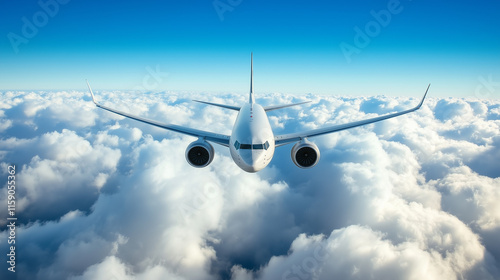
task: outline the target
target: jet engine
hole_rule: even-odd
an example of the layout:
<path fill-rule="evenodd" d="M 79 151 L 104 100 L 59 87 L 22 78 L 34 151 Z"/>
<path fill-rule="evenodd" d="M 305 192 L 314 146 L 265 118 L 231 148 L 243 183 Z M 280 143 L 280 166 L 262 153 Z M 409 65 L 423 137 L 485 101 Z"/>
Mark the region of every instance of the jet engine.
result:
<path fill-rule="evenodd" d="M 204 140 L 200 139 L 194 142 L 193 142 L 187 147 L 185 155 L 188 163 L 194 167 L 200 168 L 208 166 L 212 162 L 214 155 L 214 149 L 212 145 Z"/>
<path fill-rule="evenodd" d="M 318 163 L 320 156 L 320 152 L 318 148 L 315 144 L 311 142 L 306 139 L 302 139 L 301 141 L 297 143 L 292 147 L 291 154 L 292 159 L 295 165 L 301 168 L 310 168 L 314 166 Z"/>

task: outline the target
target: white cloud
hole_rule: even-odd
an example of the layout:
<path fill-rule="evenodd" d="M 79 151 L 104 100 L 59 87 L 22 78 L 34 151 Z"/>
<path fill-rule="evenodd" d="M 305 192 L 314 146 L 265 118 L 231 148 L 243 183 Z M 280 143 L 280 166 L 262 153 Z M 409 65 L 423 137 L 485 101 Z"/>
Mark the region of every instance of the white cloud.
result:
<path fill-rule="evenodd" d="M 106 280 L 121 279 L 125 280 L 129 279 L 133 279 L 129 273 L 126 265 L 122 263 L 119 259 L 114 256 L 108 256 L 101 262 L 97 264 L 92 265 L 86 269 L 83 275 L 79 276 L 70 277 L 69 279 L 78 280 Z"/>
<path fill-rule="evenodd" d="M 500 233 L 499 184 L 500 173 L 496 167 L 500 150 L 500 102 L 493 100 L 428 98 L 421 110 L 406 116 L 369 126 L 313 139 L 322 152 L 320 163 L 312 169 L 302 170 L 292 164 L 289 153 L 291 145 L 278 148 L 271 165 L 257 174 L 244 173 L 230 159 L 227 149 L 217 146 L 215 158 L 209 168 L 195 169 L 185 162 L 184 151 L 192 138 L 126 120 L 95 108 L 86 92 L 8 92 L 2 95 L 0 117 L 6 121 L 0 139 L 0 166 L 4 175 L 8 164 L 17 163 L 19 236 L 18 253 L 19 279 L 273 279 L 494 279 L 500 276 L 500 247 L 496 240 Z M 229 134 L 236 112 L 189 102 L 193 99 L 237 105 L 247 100 L 244 96 L 171 93 L 145 95 L 123 92 L 99 92 L 98 97 L 104 104 L 151 118 Z M 310 97 L 314 103 L 270 113 L 275 132 L 282 133 L 352 121 L 410 107 L 418 100 L 378 96 L 371 98 Z M 303 99 L 277 93 L 260 96 L 264 105 L 299 102 Z M 6 205 L 6 192 L 3 184 L 0 201 Z M 5 230 L 0 233 L 1 241 L 8 235 Z M 4 242 L 0 251 L 7 251 Z M 6 216 L 5 207 L 0 214 Z"/>
<path fill-rule="evenodd" d="M 417 279 L 421 278 L 430 279 L 456 279 L 462 276 L 472 276 L 471 279 L 494 279 L 482 271 L 476 271 L 475 275 L 465 275 L 458 271 L 467 271 L 483 257 L 480 251 L 469 259 L 463 260 L 462 251 L 455 253 L 451 252 L 445 253 L 429 249 L 415 242 L 408 241 L 395 244 L 385 237 L 383 233 L 375 231 L 369 228 L 353 225 L 346 228 L 334 230 L 327 239 L 319 235 L 309 236 L 302 234 L 297 237 L 291 245 L 289 255 L 272 257 L 268 265 L 258 273 L 258 279 Z M 446 236 L 440 244 L 454 242 Z M 240 275 L 235 275 L 234 279 L 239 279 Z"/>
<path fill-rule="evenodd" d="M 0 132 L 2 132 L 12 126 L 12 121 L 10 120 L 6 120 L 0 119 Z"/>
<path fill-rule="evenodd" d="M 17 163 L 17 192 L 18 196 L 16 206 L 17 211 L 22 212 L 25 219 L 52 219 L 57 218 L 71 210 L 87 210 L 95 201 L 99 194 L 98 190 L 107 182 L 104 177 L 114 173 L 121 155 L 119 150 L 100 145 L 92 146 L 89 142 L 72 131 L 64 129 L 60 132 L 46 133 L 34 139 L 26 140 L 7 139 L 3 144 L 8 147 L 19 148 L 25 155 L 26 161 L 30 157 L 29 162 L 16 162 L 19 160 L 13 150 L 9 151 L 6 157 L 11 163 Z M 7 205 L 7 193 L 3 191 L 0 195 L 0 200 Z M 0 210 L 1 215 L 6 215 L 7 208 Z M 20 145 L 11 144 L 16 142 Z"/>
<path fill-rule="evenodd" d="M 451 169 L 449 174 L 441 180 L 437 180 L 433 182 L 437 186 L 435 187 L 443 193 L 443 208 L 447 211 L 458 217 L 466 223 L 471 226 L 477 227 L 482 230 L 500 229 L 500 206 L 497 200 L 500 196 L 500 177 L 494 178 L 479 175 L 466 166 L 462 166 Z"/>

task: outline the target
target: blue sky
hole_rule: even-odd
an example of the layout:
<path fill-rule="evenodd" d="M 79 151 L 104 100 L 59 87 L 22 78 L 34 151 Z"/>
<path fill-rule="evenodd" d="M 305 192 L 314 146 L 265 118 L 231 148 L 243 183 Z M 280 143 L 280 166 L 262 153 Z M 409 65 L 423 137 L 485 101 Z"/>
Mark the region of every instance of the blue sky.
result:
<path fill-rule="evenodd" d="M 433 83 L 432 94 L 436 96 L 473 96 L 495 98 L 500 97 L 500 19 L 497 15 L 500 8 L 499 1 L 467 1 L 448 3 L 432 1 L 292 1 L 282 2 L 235 0 L 205 1 L 68 1 L 36 1 L 3 2 L 0 14 L 0 74 L 0 89 L 84 89 L 84 80 L 88 78 L 96 89 L 131 89 L 204 91 L 246 93 L 248 89 L 250 51 L 254 53 L 256 93 L 279 92 L 298 94 L 374 95 L 379 94 L 413 96 L 422 94 L 428 82 Z M 347 44 L 358 50 L 348 55 L 341 48 Z M 365 40 L 356 40 L 357 36 L 364 36 Z"/>

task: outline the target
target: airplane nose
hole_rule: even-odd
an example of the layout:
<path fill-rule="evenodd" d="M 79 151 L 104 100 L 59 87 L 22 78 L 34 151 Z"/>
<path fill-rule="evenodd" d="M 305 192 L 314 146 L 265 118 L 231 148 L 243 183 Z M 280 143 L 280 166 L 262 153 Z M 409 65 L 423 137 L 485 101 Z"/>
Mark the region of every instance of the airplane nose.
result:
<path fill-rule="evenodd" d="M 243 161 L 246 165 L 253 166 L 255 161 L 254 155 L 251 150 L 244 150 L 240 152 L 240 155 Z"/>
<path fill-rule="evenodd" d="M 260 171 L 260 169 L 258 169 L 253 166 L 248 166 L 244 168 L 245 171 L 250 173 L 254 173 L 258 171 Z"/>
<path fill-rule="evenodd" d="M 262 168 L 258 168 L 257 163 L 261 155 L 259 152 L 250 150 L 242 150 L 240 153 L 241 158 L 245 164 L 246 165 L 244 169 L 245 171 L 250 172 L 256 172 L 260 170 Z"/>

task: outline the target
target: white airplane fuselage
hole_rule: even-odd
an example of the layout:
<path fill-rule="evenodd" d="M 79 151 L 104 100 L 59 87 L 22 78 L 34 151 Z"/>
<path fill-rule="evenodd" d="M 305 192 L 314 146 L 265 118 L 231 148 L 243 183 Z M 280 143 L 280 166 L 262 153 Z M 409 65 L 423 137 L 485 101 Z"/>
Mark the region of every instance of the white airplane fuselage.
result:
<path fill-rule="evenodd" d="M 274 135 L 266 113 L 264 109 L 261 105 L 254 103 L 247 103 L 241 107 L 231 133 L 229 146 L 231 155 L 235 163 L 242 169 L 248 172 L 256 172 L 266 167 L 273 158 L 275 147 Z"/>

